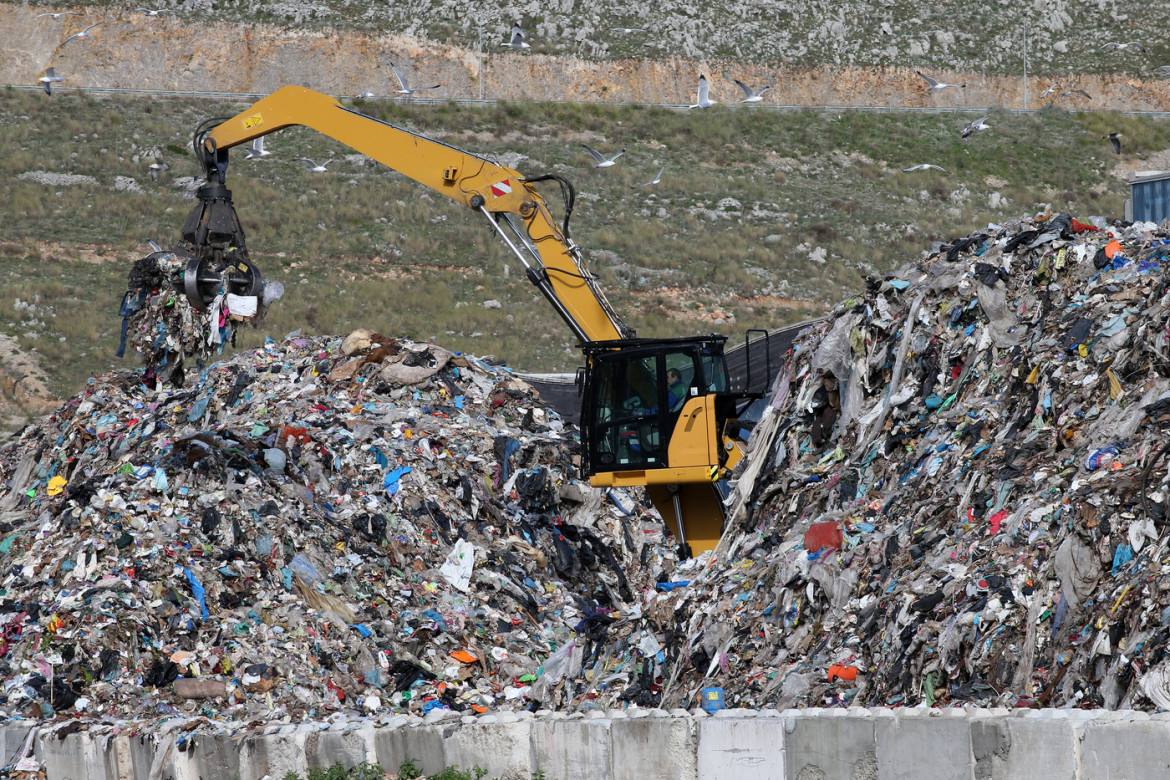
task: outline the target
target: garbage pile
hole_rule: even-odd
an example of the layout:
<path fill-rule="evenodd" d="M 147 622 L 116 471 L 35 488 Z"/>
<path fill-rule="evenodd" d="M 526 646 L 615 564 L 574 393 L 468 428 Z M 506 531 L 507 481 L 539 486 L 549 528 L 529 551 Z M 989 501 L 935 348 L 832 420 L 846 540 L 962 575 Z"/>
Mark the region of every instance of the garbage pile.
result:
<path fill-rule="evenodd" d="M 467 713 L 555 704 L 562 699 L 570 662 L 601 651 L 607 637 L 631 632 L 644 598 L 673 556 L 657 521 L 626 494 L 602 494 L 575 480 L 578 438 L 507 368 L 439 348 L 359 330 L 345 339 L 293 337 L 188 373 L 182 383 L 145 382 L 142 372 L 118 371 L 92 379 L 85 391 L 33 426 L 0 454 L 0 572 L 0 715 L 40 719 L 58 715 L 123 720 L 181 716 L 236 725 L 449 709 Z M 632 669 L 610 680 L 634 679 Z"/>
<path fill-rule="evenodd" d="M 1165 225 L 1081 222 L 1066 215 L 1044 215 L 990 227 L 933 249 L 925 259 L 877 281 L 799 337 L 750 444 L 751 454 L 735 482 L 735 515 L 713 560 L 687 587 L 659 597 L 664 629 L 685 637 L 671 657 L 676 681 L 666 700 L 693 706 L 703 686 L 722 686 L 728 706 L 984 706 L 1170 709 L 1170 568 L 1167 499 L 1170 404 L 1170 233 Z"/>

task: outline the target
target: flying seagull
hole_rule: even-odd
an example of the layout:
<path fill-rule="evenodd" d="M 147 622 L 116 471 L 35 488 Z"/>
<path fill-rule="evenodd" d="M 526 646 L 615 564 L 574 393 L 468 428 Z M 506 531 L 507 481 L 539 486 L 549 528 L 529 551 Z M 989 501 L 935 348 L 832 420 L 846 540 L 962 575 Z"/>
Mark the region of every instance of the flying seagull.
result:
<path fill-rule="evenodd" d="M 641 188 L 653 185 L 660 183 L 661 176 L 665 169 L 663 166 L 659 171 L 652 180 L 642 184 L 632 185 L 631 188 Z"/>
<path fill-rule="evenodd" d="M 41 83 L 46 94 L 51 94 L 51 87 L 53 83 L 60 82 L 63 80 L 63 76 L 57 75 L 55 68 L 50 67 L 46 69 L 45 74 L 37 80 Z"/>
<path fill-rule="evenodd" d="M 160 15 L 158 14 L 173 12 L 172 9 L 163 8 L 157 9 L 136 8 L 131 10 L 135 12 L 142 13 L 148 16 L 153 17 Z"/>
<path fill-rule="evenodd" d="M 1089 100 L 1093 99 L 1086 91 L 1079 89 L 1075 89 L 1060 93 L 1060 97 L 1071 97 L 1076 95 L 1080 95 Z"/>
<path fill-rule="evenodd" d="M 1121 146 L 1120 139 L 1122 136 L 1122 132 L 1114 131 L 1101 138 L 1108 139 L 1113 147 L 1116 154 L 1121 155 Z"/>
<path fill-rule="evenodd" d="M 936 80 L 925 75 L 920 72 L 916 71 L 917 75 L 927 82 L 927 91 L 940 91 L 947 88 L 965 88 L 966 84 L 952 84 L 936 81 Z"/>
<path fill-rule="evenodd" d="M 1170 65 L 1165 65 L 1154 68 L 1154 70 L 1170 76 Z"/>
<path fill-rule="evenodd" d="M 262 158 L 272 153 L 264 148 L 264 137 L 262 136 L 255 139 L 250 147 L 245 149 L 246 159 L 257 159 Z"/>
<path fill-rule="evenodd" d="M 946 172 L 945 168 L 932 164 L 917 164 L 901 170 L 904 172 L 910 172 L 919 170 L 934 169 L 944 172 Z"/>
<path fill-rule="evenodd" d="M 304 162 L 309 171 L 319 173 L 326 172 L 326 166 L 334 161 L 331 159 L 323 163 L 318 164 L 307 158 L 298 158 L 298 162 Z"/>
<path fill-rule="evenodd" d="M 625 149 L 610 157 L 606 157 L 588 146 L 582 144 L 582 147 L 598 162 L 592 167 L 597 168 L 606 168 L 611 167 L 616 164 L 616 159 L 625 153 Z"/>
<path fill-rule="evenodd" d="M 33 18 L 38 18 L 48 16 L 55 20 L 56 20 L 65 15 L 74 15 L 81 16 L 81 13 L 73 11 L 67 11 L 65 12 L 50 12 L 38 14 Z"/>
<path fill-rule="evenodd" d="M 149 165 L 150 175 L 152 181 L 157 181 L 161 173 L 170 169 L 169 164 L 159 157 L 155 157 L 154 162 Z"/>
<path fill-rule="evenodd" d="M 636 28 L 616 27 L 614 28 L 609 28 L 609 31 L 618 33 L 623 35 L 632 33 L 637 32 L 645 32 L 645 30 L 641 28 Z"/>
<path fill-rule="evenodd" d="M 419 91 L 434 89 L 441 87 L 441 83 L 424 87 L 416 87 L 412 88 L 403 74 L 391 62 L 391 68 L 401 87 L 396 92 L 403 95 L 410 96 Z"/>
<path fill-rule="evenodd" d="M 99 22 L 89 26 L 80 32 L 71 36 L 65 40 L 62 44 L 63 45 L 75 39 L 90 37 L 90 31 L 103 23 Z"/>
<path fill-rule="evenodd" d="M 744 103 L 754 103 L 761 102 L 763 93 L 770 89 L 772 85 L 767 85 L 762 87 L 757 91 L 737 79 L 733 81 L 744 94 L 744 99 L 739 102 Z"/>
<path fill-rule="evenodd" d="M 1139 41 L 1132 41 L 1130 42 L 1110 42 L 1105 44 L 1097 50 L 1098 54 L 1106 49 L 1114 49 L 1120 51 L 1124 50 L 1128 48 L 1132 48 L 1144 53 L 1146 50 L 1143 44 Z"/>
<path fill-rule="evenodd" d="M 509 42 L 503 43 L 501 45 L 509 48 L 521 50 L 530 48 L 530 45 L 524 41 L 524 34 L 520 25 L 517 22 L 512 29 L 511 38 Z"/>
<path fill-rule="evenodd" d="M 373 92 L 369 90 L 365 90 L 355 97 L 358 99 L 369 99 L 375 96 Z"/>
<path fill-rule="evenodd" d="M 705 75 L 701 74 L 698 82 L 697 103 L 689 106 L 690 109 L 697 108 L 707 108 L 717 103 L 717 101 L 713 101 L 709 99 L 709 86 Z"/>
<path fill-rule="evenodd" d="M 1053 94 L 1057 88 L 1058 84 L 1054 82 L 1047 87 L 1040 95 L 1041 99 Z"/>
<path fill-rule="evenodd" d="M 160 252 L 164 251 L 162 247 L 156 242 L 152 239 L 148 239 L 146 242 L 150 248 L 152 252 Z"/>
<path fill-rule="evenodd" d="M 962 131 L 962 138 L 966 138 L 973 134 L 973 133 L 989 129 L 991 127 L 986 122 L 987 117 L 984 116 L 967 125 Z"/>

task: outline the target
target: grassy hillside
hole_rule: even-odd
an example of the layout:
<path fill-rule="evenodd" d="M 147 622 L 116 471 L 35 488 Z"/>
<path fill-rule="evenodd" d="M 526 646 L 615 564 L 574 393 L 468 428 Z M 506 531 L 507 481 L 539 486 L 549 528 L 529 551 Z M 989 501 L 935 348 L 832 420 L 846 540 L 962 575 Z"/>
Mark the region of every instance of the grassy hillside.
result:
<path fill-rule="evenodd" d="M 571 177 L 580 192 L 573 233 L 615 306 L 642 335 L 679 335 L 712 330 L 731 334 L 803 319 L 859 289 L 867 275 L 884 274 L 941 241 L 994 221 L 1045 208 L 1120 217 L 1127 190 L 1119 170 L 1149 167 L 1170 144 L 1170 127 L 1165 122 L 1107 114 L 991 114 L 989 131 L 961 140 L 969 115 L 788 112 L 714 109 L 690 112 L 567 104 L 503 104 L 490 108 L 359 103 L 361 110 L 479 153 L 494 155 L 527 175 L 553 171 Z M 531 370 L 571 370 L 578 362 L 571 338 L 485 223 L 466 210 L 314 132 L 295 127 L 267 138 L 273 156 L 261 161 L 234 160 L 228 177 L 255 262 L 289 289 L 261 329 L 242 333 L 241 347 L 302 327 L 314 333 L 343 333 L 358 325 L 500 357 Z M 191 130 L 204 117 L 235 114 L 243 105 L 182 100 L 102 99 L 69 93 L 52 96 L 9 90 L 0 93 L 0 202 L 7 204 L 0 249 L 0 329 L 40 355 L 54 392 L 74 393 L 88 376 L 112 366 L 120 321 L 115 314 L 127 270 L 149 238 L 171 245 L 194 201 L 184 198 L 184 180 L 197 172 L 188 148 Z M 628 149 L 615 168 L 594 171 L 581 143 L 607 152 Z M 337 158 L 326 174 L 311 174 L 293 160 Z M 1116 157 L 1101 136 L 1114 129 L 1124 132 L 1124 156 Z M 153 184 L 146 167 L 157 153 L 173 167 Z M 948 169 L 908 174 L 899 169 L 927 161 Z M 661 185 L 632 190 L 664 167 Z"/>

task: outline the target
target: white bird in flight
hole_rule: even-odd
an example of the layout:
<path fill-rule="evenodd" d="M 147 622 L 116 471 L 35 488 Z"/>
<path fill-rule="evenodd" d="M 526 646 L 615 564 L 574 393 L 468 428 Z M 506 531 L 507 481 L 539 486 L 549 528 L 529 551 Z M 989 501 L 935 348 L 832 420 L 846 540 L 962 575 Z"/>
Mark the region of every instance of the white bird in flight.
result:
<path fill-rule="evenodd" d="M 67 11 L 65 12 L 50 12 L 38 14 L 33 18 L 38 18 L 48 16 L 55 20 L 56 20 L 65 15 L 73 15 L 82 16 L 83 14 L 73 11 Z"/>
<path fill-rule="evenodd" d="M 1089 100 L 1092 100 L 1092 97 L 1085 91 L 1081 89 L 1074 89 L 1060 93 L 1060 97 L 1071 97 L 1076 95 L 1080 95 Z"/>
<path fill-rule="evenodd" d="M 960 89 L 965 88 L 966 84 L 951 84 L 943 82 L 940 82 L 917 71 L 916 72 L 918 76 L 927 82 L 927 91 L 940 91 L 947 88 L 956 88 Z"/>
<path fill-rule="evenodd" d="M 649 186 L 658 184 L 665 169 L 663 166 L 659 171 L 652 180 L 642 184 L 632 185 L 631 188 L 641 188 Z"/>
<path fill-rule="evenodd" d="M 255 139 L 250 147 L 245 149 L 246 159 L 260 159 L 272 153 L 264 148 L 264 137 L 262 136 Z"/>
<path fill-rule="evenodd" d="M 598 162 L 592 167 L 597 168 L 606 168 L 614 166 L 618 157 L 625 153 L 625 148 L 610 157 L 607 157 L 582 143 L 582 147 Z"/>
<path fill-rule="evenodd" d="M 162 173 L 170 169 L 169 164 L 159 157 L 155 157 L 153 162 L 148 167 L 150 171 L 150 177 L 152 181 L 157 181 L 161 173 Z"/>
<path fill-rule="evenodd" d="M 1133 48 L 1141 52 L 1145 52 L 1146 50 L 1143 44 L 1139 41 L 1133 41 L 1129 42 L 1110 42 L 1105 44 L 1097 50 L 1099 54 L 1106 49 L 1114 49 L 1120 51 L 1124 50 L 1128 48 Z"/>
<path fill-rule="evenodd" d="M 396 92 L 407 96 L 411 96 L 419 91 L 434 89 L 441 87 L 441 83 L 429 86 L 412 88 L 403 74 L 398 70 L 396 66 L 391 63 L 391 68 L 401 87 Z"/>
<path fill-rule="evenodd" d="M 54 68 L 51 67 L 46 69 L 45 74 L 37 80 L 41 83 L 46 94 L 51 94 L 51 88 L 53 83 L 59 82 L 63 81 L 63 77 L 57 74 Z"/>
<path fill-rule="evenodd" d="M 744 103 L 757 103 L 762 101 L 762 95 L 771 88 L 772 84 L 764 86 L 757 91 L 737 79 L 733 81 L 744 94 L 744 99 L 739 102 Z"/>
<path fill-rule="evenodd" d="M 609 28 L 609 31 L 618 33 L 623 35 L 632 33 L 637 32 L 645 32 L 645 30 L 641 28 L 636 28 L 616 27 L 614 28 Z"/>
<path fill-rule="evenodd" d="M 365 90 L 358 95 L 357 94 L 357 99 L 369 99 L 374 97 L 375 95 L 371 90 Z"/>
<path fill-rule="evenodd" d="M 717 101 L 713 101 L 709 99 L 709 86 L 705 75 L 701 74 L 698 82 L 697 103 L 689 106 L 690 109 L 697 108 L 707 108 L 717 103 Z"/>
<path fill-rule="evenodd" d="M 148 239 L 146 242 L 150 248 L 152 252 L 161 252 L 165 250 L 160 246 L 157 242 L 152 239 Z"/>
<path fill-rule="evenodd" d="M 986 130 L 990 128 L 986 123 L 987 116 L 984 116 L 968 124 L 962 131 L 962 138 L 966 138 L 977 132 Z"/>
<path fill-rule="evenodd" d="M 1049 96 L 1053 94 L 1057 88 L 1058 84 L 1055 82 L 1048 87 L 1043 91 L 1041 92 L 1040 97 L 1042 99 Z"/>
<path fill-rule="evenodd" d="M 522 29 L 518 23 L 513 25 L 510 41 L 500 44 L 503 46 L 518 50 L 529 49 L 530 45 L 524 41 L 524 34 Z"/>
<path fill-rule="evenodd" d="M 942 167 L 932 164 L 917 164 L 901 170 L 904 172 L 910 172 L 919 170 L 934 169 L 944 172 L 947 172 Z"/>
<path fill-rule="evenodd" d="M 134 12 L 142 13 L 148 16 L 153 17 L 157 16 L 160 14 L 173 12 L 172 9 L 163 8 L 157 9 L 135 8 Z"/>
<path fill-rule="evenodd" d="M 69 37 L 61 44 L 64 45 L 75 39 L 90 37 L 90 31 L 103 23 L 100 22 L 90 25 L 80 32 Z"/>
<path fill-rule="evenodd" d="M 298 158 L 298 161 L 305 163 L 305 164 L 309 171 L 317 173 L 326 172 L 326 166 L 334 161 L 331 159 L 323 163 L 318 164 L 307 158 Z"/>
<path fill-rule="evenodd" d="M 1165 65 L 1154 68 L 1155 71 L 1160 72 L 1167 75 L 1170 75 L 1170 65 Z"/>

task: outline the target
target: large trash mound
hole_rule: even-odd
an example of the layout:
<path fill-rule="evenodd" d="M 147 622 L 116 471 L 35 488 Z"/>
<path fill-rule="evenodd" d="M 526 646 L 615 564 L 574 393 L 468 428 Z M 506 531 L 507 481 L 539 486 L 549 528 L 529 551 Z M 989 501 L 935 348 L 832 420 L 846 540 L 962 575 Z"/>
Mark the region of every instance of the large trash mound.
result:
<path fill-rule="evenodd" d="M 346 338 L 291 338 L 193 371 L 178 388 L 139 371 L 104 374 L 0 453 L 0 476 L 8 489 L 0 498 L 0 672 L 3 715 L 39 719 L 60 715 L 121 719 L 152 719 L 178 715 L 239 724 L 448 709 L 470 713 L 552 702 L 568 661 L 584 652 L 576 637 L 603 638 L 607 626 L 632 619 L 663 569 L 661 525 L 626 495 L 601 493 L 574 479 L 578 446 L 575 433 L 504 367 L 444 349 L 359 331 Z M 614 695 L 635 682 L 633 669 L 608 680 Z M 542 679 L 542 663 L 552 655 L 560 659 Z"/>
<path fill-rule="evenodd" d="M 1170 582 L 1167 578 L 1167 426 L 1170 422 L 1170 357 L 1168 345 L 1170 231 L 1149 223 L 1087 225 L 1063 215 L 1019 219 L 937 247 L 922 261 L 878 281 L 799 337 L 750 444 L 750 457 L 735 486 L 739 507 L 713 563 L 685 589 L 659 597 L 681 609 L 673 626 L 680 636 L 678 680 L 667 698 L 692 702 L 704 686 L 720 686 L 729 705 L 819 706 L 950 705 L 1170 709 Z"/>

